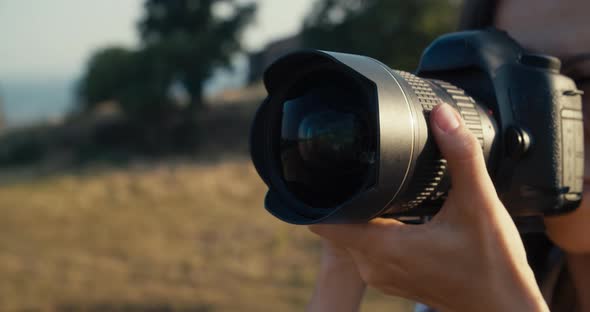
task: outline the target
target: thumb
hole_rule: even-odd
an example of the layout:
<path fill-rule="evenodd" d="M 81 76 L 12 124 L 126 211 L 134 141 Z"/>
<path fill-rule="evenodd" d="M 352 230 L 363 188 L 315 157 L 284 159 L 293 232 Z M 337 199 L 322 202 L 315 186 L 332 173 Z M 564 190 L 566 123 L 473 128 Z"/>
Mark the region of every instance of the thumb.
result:
<path fill-rule="evenodd" d="M 475 137 L 465 125 L 458 112 L 449 105 L 444 103 L 435 107 L 431 113 L 431 128 L 443 157 L 446 159 L 454 193 L 457 193 L 472 197 L 476 195 L 490 194 L 490 189 L 495 196 L 494 186 L 488 174 L 481 146 Z"/>

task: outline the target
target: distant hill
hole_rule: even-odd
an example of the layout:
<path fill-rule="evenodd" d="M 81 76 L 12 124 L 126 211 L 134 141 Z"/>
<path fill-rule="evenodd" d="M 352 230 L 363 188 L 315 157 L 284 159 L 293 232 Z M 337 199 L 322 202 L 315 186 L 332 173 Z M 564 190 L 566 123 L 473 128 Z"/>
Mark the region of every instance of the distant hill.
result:
<path fill-rule="evenodd" d="M 23 79 L 0 79 L 0 89 L 2 96 L 4 117 L 7 126 L 11 127 L 45 121 L 59 119 L 71 108 L 73 101 L 72 97 L 74 85 L 74 81 L 70 79 L 58 78 L 39 78 Z"/>
<path fill-rule="evenodd" d="M 2 112 L 6 126 L 11 127 L 35 124 L 41 122 L 60 120 L 68 112 L 73 108 L 75 87 L 76 82 L 75 78 L 12 78 L 0 77 L 0 101 L 3 105 Z M 238 56 L 232 62 L 233 70 L 217 70 L 211 79 L 204 84 L 205 97 L 216 97 L 225 90 L 239 88 L 246 83 L 248 72 L 248 64 L 246 56 Z"/>

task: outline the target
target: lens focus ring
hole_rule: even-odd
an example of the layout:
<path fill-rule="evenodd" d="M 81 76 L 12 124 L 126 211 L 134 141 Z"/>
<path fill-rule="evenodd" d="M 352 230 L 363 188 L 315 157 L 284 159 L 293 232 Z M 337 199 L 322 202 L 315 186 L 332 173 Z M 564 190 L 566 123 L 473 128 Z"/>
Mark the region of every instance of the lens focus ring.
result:
<path fill-rule="evenodd" d="M 483 149 L 484 143 L 484 138 L 482 127 L 480 114 L 476 108 L 476 104 L 473 98 L 466 95 L 464 91 L 449 83 L 438 80 L 426 80 L 407 72 L 397 71 L 405 80 L 411 88 L 421 107 L 426 121 L 428 123 L 430 113 L 434 107 L 444 100 L 432 89 L 435 87 L 447 94 L 444 96 L 451 100 L 450 104 L 458 110 L 462 117 L 467 127 L 476 137 Z M 429 200 L 436 200 L 445 194 L 441 190 L 443 184 L 448 184 L 448 181 L 444 182 L 447 165 L 446 160 L 442 158 L 436 144 L 427 144 L 425 149 L 429 149 L 433 156 L 426 159 L 419 160 L 414 173 L 414 177 L 410 183 L 406 192 L 405 200 L 399 204 L 404 209 L 411 209 L 419 206 Z M 432 140 L 430 134 L 428 140 Z"/>
<path fill-rule="evenodd" d="M 435 199 L 441 195 L 437 191 L 444 177 L 446 170 L 446 160 L 442 158 L 435 144 L 428 145 L 432 150 L 434 157 L 420 160 L 417 165 L 414 176 L 407 189 L 405 199 L 400 205 L 404 209 L 411 209 L 421 205 L 424 201 Z M 431 110 L 441 101 L 440 97 L 435 94 L 430 83 L 425 80 L 410 73 L 402 71 L 397 71 L 405 80 L 410 86 L 422 108 L 424 118 L 428 121 Z"/>
<path fill-rule="evenodd" d="M 483 149 L 484 145 L 484 135 L 480 115 L 476 108 L 476 104 L 474 99 L 466 94 L 463 90 L 447 82 L 436 80 L 429 80 L 445 91 L 455 101 L 453 103 L 460 113 L 464 121 L 466 126 L 476 137 Z"/>

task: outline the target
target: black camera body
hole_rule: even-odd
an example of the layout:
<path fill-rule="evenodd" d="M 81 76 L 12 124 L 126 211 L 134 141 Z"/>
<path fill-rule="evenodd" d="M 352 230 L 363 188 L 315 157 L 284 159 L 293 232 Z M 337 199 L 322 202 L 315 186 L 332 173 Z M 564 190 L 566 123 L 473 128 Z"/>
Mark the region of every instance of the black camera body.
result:
<path fill-rule="evenodd" d="M 581 95 L 572 80 L 559 74 L 561 62 L 555 57 L 527 53 L 504 32 L 489 30 L 446 35 L 434 42 L 424 53 L 417 71 L 418 76 L 444 80 L 460 87 L 473 97 L 484 103 L 493 113 L 498 126 L 497 158 L 489 169 L 499 196 L 509 211 L 515 215 L 558 214 L 570 211 L 579 206 L 583 189 L 584 146 Z"/>
<path fill-rule="evenodd" d="M 371 58 L 353 55 L 309 50 L 292 53 L 278 60 L 266 71 L 264 79 L 269 95 L 257 112 L 251 131 L 251 155 L 256 168 L 269 188 L 265 202 L 266 208 L 280 219 L 293 224 L 360 222 L 379 216 L 392 216 L 403 220 L 432 216 L 438 211 L 452 183 L 446 172 L 446 161 L 442 159 L 428 128 L 428 114 L 438 103 L 445 102 L 456 108 L 482 145 L 488 169 L 500 198 L 513 217 L 535 217 L 566 213 L 580 206 L 583 188 L 584 145 L 581 93 L 571 79 L 560 74 L 560 62 L 557 58 L 527 52 L 505 33 L 494 29 L 447 34 L 437 39 L 425 51 L 415 74 L 393 70 Z"/>

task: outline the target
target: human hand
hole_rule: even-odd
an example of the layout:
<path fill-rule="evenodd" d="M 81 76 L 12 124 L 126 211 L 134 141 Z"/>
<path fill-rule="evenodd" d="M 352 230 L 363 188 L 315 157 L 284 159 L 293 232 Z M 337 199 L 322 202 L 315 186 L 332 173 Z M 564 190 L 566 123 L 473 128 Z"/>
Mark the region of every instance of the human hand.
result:
<path fill-rule="evenodd" d="M 524 247 L 514 223 L 498 197 L 487 171 L 479 143 L 464 125 L 457 112 L 445 103 L 436 107 L 431 114 L 432 131 L 440 149 L 447 162 L 453 186 L 441 210 L 429 223 L 421 225 L 407 225 L 392 219 L 376 219 L 364 224 L 312 225 L 311 231 L 344 248 L 350 253 L 364 281 L 387 294 L 399 296 L 422 302 L 443 311 L 548 311 L 527 261 Z"/>
<path fill-rule="evenodd" d="M 320 270 L 318 276 L 317 285 L 308 308 L 308 312 L 328 312 L 333 311 L 344 312 L 349 311 L 351 312 L 358 311 L 365 289 L 365 284 L 359 273 L 351 255 L 346 249 L 342 248 L 327 240 L 322 240 L 322 250 Z"/>

